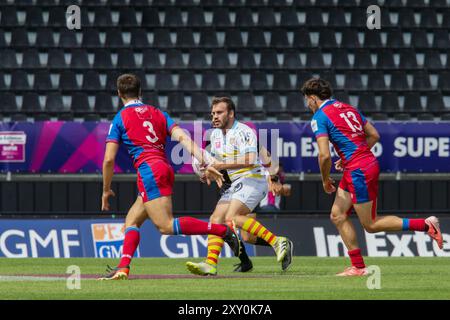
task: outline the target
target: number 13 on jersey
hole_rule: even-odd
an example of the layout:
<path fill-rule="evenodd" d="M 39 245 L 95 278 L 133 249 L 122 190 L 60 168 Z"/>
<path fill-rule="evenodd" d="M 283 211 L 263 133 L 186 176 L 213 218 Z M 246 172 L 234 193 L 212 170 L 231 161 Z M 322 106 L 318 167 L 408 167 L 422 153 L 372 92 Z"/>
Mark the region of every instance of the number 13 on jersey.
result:
<path fill-rule="evenodd" d="M 348 111 L 350 112 L 344 113 L 340 113 L 340 117 L 344 119 L 347 124 L 353 132 L 362 131 L 363 131 L 363 127 L 362 126 L 358 120 L 354 112 Z M 351 119 L 353 122 L 353 123 L 350 121 Z"/>

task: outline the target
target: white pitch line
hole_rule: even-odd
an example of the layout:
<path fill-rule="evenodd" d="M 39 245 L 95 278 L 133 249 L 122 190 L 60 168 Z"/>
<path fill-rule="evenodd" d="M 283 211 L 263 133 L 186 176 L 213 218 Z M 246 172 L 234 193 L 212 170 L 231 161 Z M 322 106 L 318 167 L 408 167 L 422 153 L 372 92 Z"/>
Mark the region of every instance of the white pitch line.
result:
<path fill-rule="evenodd" d="M 63 277 L 52 277 L 32 276 L 10 276 L 0 275 L 0 281 L 6 282 L 11 281 L 11 282 L 18 281 L 50 281 L 67 280 L 67 278 Z"/>

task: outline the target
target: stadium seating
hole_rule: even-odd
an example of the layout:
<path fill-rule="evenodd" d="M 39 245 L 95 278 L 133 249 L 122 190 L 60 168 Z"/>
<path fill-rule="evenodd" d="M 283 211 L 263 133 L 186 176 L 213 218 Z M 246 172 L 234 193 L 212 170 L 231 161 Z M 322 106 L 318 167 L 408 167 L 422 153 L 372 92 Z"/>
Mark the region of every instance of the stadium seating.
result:
<path fill-rule="evenodd" d="M 256 119 L 276 118 L 280 120 L 307 115 L 298 91 L 302 83 L 312 76 L 320 76 L 330 81 L 335 88 L 335 97 L 345 100 L 350 96 L 369 117 L 401 119 L 417 117 L 423 120 L 449 117 L 450 109 L 450 0 L 414 1 L 378 1 L 383 7 L 381 30 L 369 30 L 366 26 L 366 7 L 375 1 L 355 0 L 251 0 L 246 1 L 188 0 L 165 1 L 151 0 L 128 1 L 81 1 L 81 30 L 66 29 L 66 7 L 71 1 L 14 1 L 2 0 L 0 8 L 0 94 L 4 102 L 0 116 L 21 119 L 28 117 L 58 117 L 66 119 L 71 116 L 93 119 L 110 116 L 118 109 L 115 84 L 117 76 L 124 72 L 135 72 L 143 78 L 144 101 L 156 104 L 178 116 L 208 118 L 208 103 L 214 94 L 223 93 L 236 97 L 238 109 L 246 116 Z"/>

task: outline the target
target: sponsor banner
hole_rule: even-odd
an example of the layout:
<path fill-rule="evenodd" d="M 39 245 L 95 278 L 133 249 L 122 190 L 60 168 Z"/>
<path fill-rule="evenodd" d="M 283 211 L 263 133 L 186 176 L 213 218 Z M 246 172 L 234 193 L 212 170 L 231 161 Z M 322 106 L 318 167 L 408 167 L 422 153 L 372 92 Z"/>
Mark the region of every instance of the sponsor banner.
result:
<path fill-rule="evenodd" d="M 258 220 L 276 234 L 286 236 L 294 242 L 294 255 L 305 256 L 331 257 L 348 256 L 347 250 L 345 249 L 344 244 L 337 230 L 328 217 L 317 217 L 287 218 L 269 219 L 259 215 Z M 430 257 L 435 256 L 450 257 L 450 217 L 439 217 L 441 230 L 443 234 L 444 246 L 442 250 L 438 248 L 435 242 L 425 232 L 383 232 L 371 234 L 364 231 L 357 218 L 352 216 L 352 218 L 357 234 L 360 247 L 364 256 L 377 257 L 398 257 L 405 256 L 410 257 L 415 256 Z M 255 248 L 257 256 L 273 255 L 273 250 L 270 248 L 257 246 Z"/>
<path fill-rule="evenodd" d="M 21 220 L 1 220 L 0 225 L 0 257 L 20 258 L 33 257 L 54 257 L 58 258 L 81 257 L 85 256 L 82 244 L 82 236 L 80 232 L 79 224 L 78 220 Z"/>
<path fill-rule="evenodd" d="M 74 220 L 18 220 L 1 220 L 0 227 L 0 257 L 22 258 L 31 257 L 53 257 L 58 258 L 81 257 L 120 258 L 122 253 L 124 234 L 124 219 Z M 206 257 L 207 253 L 207 236 L 173 236 L 161 235 L 150 221 L 146 221 L 141 228 L 141 242 L 134 257 L 168 257 L 173 258 Z M 224 246 L 221 256 L 232 257 L 232 252 L 228 246 Z M 254 255 L 254 246 L 246 245 L 247 251 L 250 256 Z"/>
<path fill-rule="evenodd" d="M 26 136 L 25 132 L 21 131 L 0 131 L 0 162 L 12 163 L 19 162 L 25 162 L 25 152 Z"/>
<path fill-rule="evenodd" d="M 110 126 L 110 122 L 75 122 L 47 121 L 31 123 L 0 123 L 0 172 L 53 173 L 101 173 L 105 144 L 105 139 Z M 413 173 L 430 172 L 450 172 L 450 122 L 432 123 L 375 122 L 375 126 L 380 132 L 381 140 L 372 150 L 379 160 L 382 172 L 409 172 Z M 313 136 L 309 122 L 294 123 L 290 122 L 244 122 L 257 131 L 260 144 L 267 145 L 272 154 L 279 156 L 284 165 L 286 173 L 319 173 L 317 161 L 317 145 Z M 177 173 L 192 173 L 191 158 L 181 145 L 169 140 L 166 149 L 167 156 Z M 179 123 L 199 145 L 205 146 L 211 129 L 209 122 L 194 121 Z M 122 145 L 116 160 L 115 173 L 130 173 L 135 172 L 128 154 Z M 331 148 L 333 157 L 337 156 L 335 151 Z"/>
<path fill-rule="evenodd" d="M 82 257 L 117 258 L 121 257 L 124 234 L 124 221 L 120 219 L 76 220 L 2 220 L 0 224 L 0 257 L 22 258 L 31 257 L 55 257 L 59 258 Z M 276 234 L 289 237 L 294 243 L 294 255 L 301 256 L 335 257 L 347 256 L 347 251 L 335 227 L 327 217 L 300 217 L 292 218 L 278 217 L 274 219 L 261 216 L 257 217 L 265 226 Z M 363 255 L 373 257 L 388 257 L 415 256 L 430 257 L 435 256 L 450 257 L 450 216 L 440 217 L 440 225 L 443 232 L 444 247 L 441 251 L 427 234 L 422 232 L 383 232 L 372 234 L 363 231 L 356 217 L 352 217 L 357 231 L 359 244 Z M 146 221 L 141 229 L 141 242 L 135 257 L 167 257 L 174 258 L 205 257 L 207 253 L 207 236 L 171 236 L 161 235 L 150 221 Z M 273 249 L 269 247 L 246 245 L 249 256 L 274 256 Z M 232 257 L 231 251 L 226 244 L 221 256 Z"/>
<path fill-rule="evenodd" d="M 122 247 L 124 238 L 125 227 L 124 223 L 91 223 L 91 233 L 93 241 L 93 245 L 95 257 L 100 257 L 104 258 L 115 257 L 115 258 L 119 257 L 122 251 Z M 139 246 L 134 256 L 139 258 Z"/>

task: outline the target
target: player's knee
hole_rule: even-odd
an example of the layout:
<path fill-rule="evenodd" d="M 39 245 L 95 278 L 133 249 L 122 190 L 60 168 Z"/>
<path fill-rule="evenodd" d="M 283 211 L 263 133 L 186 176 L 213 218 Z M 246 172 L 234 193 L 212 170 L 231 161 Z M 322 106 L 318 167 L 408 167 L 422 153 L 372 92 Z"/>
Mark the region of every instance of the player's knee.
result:
<path fill-rule="evenodd" d="M 173 233 L 173 227 L 171 222 L 169 223 L 163 223 L 155 224 L 155 225 L 160 233 L 164 235 L 172 235 Z"/>
<path fill-rule="evenodd" d="M 225 223 L 230 224 L 231 224 L 234 219 L 235 215 L 234 217 L 234 214 L 230 214 L 232 215 L 226 215 L 225 218 Z"/>
<path fill-rule="evenodd" d="M 371 223 L 366 223 L 364 224 L 363 225 L 363 226 L 366 232 L 370 233 L 374 233 L 378 232 L 377 228 L 376 228 L 375 224 Z"/>
<path fill-rule="evenodd" d="M 339 225 L 343 223 L 347 218 L 348 217 L 344 214 L 334 211 L 332 211 L 330 215 L 330 219 L 334 225 Z"/>
<path fill-rule="evenodd" d="M 223 222 L 223 218 L 219 216 L 215 216 L 213 214 L 210 218 L 210 222 L 216 224 L 224 223 Z"/>

